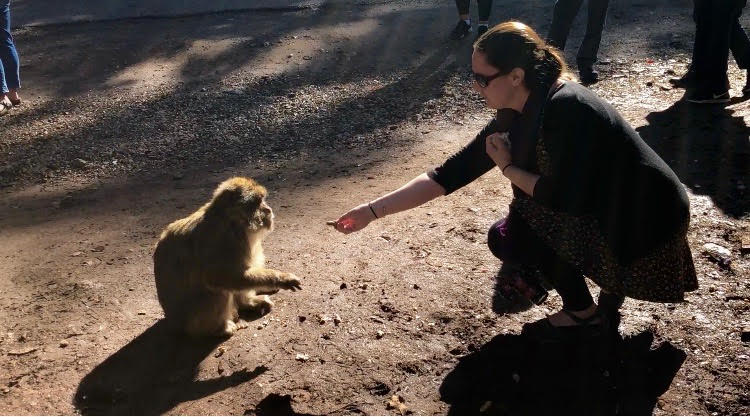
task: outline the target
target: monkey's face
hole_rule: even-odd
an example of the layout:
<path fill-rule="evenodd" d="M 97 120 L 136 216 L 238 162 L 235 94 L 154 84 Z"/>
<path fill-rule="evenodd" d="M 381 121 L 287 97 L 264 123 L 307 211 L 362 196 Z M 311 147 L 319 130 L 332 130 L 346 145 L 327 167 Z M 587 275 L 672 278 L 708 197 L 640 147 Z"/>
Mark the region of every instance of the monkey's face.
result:
<path fill-rule="evenodd" d="M 271 208 L 264 199 L 261 203 L 257 211 L 256 217 L 257 219 L 257 223 L 260 227 L 268 230 L 269 232 L 273 230 L 274 222 L 274 214 Z"/>

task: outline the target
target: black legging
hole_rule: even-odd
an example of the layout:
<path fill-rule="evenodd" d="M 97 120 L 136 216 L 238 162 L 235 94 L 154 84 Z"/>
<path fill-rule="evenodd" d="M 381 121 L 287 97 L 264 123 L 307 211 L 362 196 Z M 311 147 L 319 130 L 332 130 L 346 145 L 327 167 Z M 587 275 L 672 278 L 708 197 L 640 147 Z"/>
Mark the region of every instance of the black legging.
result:
<path fill-rule="evenodd" d="M 479 21 L 488 21 L 491 12 L 492 4 L 492 0 L 477 0 L 478 5 L 478 9 Z M 470 0 L 455 0 L 459 15 L 460 14 L 470 14 Z"/>
<path fill-rule="evenodd" d="M 497 222 L 488 231 L 488 245 L 493 254 L 504 262 L 519 265 L 533 266 L 539 269 L 556 289 L 563 301 L 563 308 L 570 311 L 578 311 L 586 309 L 594 303 L 585 281 L 583 274 L 577 269 L 562 259 L 548 246 L 537 237 L 525 221 L 516 214 L 509 214 L 508 217 Z"/>

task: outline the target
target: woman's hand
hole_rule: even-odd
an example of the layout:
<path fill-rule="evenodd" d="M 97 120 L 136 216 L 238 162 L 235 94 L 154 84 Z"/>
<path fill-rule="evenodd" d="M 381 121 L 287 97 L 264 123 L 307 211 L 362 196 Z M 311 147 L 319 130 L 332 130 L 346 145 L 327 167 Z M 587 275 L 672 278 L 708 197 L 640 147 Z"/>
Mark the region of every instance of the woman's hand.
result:
<path fill-rule="evenodd" d="M 486 152 L 499 168 L 503 168 L 512 162 L 510 151 L 510 144 L 507 131 L 504 133 L 494 133 L 486 137 Z"/>
<path fill-rule="evenodd" d="M 347 234 L 358 231 L 364 228 L 376 218 L 367 203 L 358 206 L 341 216 L 338 220 L 326 222 L 338 231 Z"/>

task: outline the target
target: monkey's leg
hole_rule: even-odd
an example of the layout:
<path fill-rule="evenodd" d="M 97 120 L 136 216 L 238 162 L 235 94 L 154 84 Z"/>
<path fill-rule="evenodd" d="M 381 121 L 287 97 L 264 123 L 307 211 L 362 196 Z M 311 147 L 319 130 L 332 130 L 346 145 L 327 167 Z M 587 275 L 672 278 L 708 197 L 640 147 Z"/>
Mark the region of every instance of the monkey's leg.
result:
<path fill-rule="evenodd" d="M 213 336 L 226 337 L 232 336 L 236 329 L 236 325 L 233 319 L 236 314 L 236 310 L 232 294 L 227 292 L 203 292 L 190 303 L 193 307 L 191 308 L 190 315 L 186 320 L 185 329 L 186 333 L 192 336 L 197 337 Z"/>
<path fill-rule="evenodd" d="M 244 310 L 252 310 L 262 315 L 268 314 L 271 310 L 274 304 L 267 295 L 256 295 L 254 291 L 250 291 L 234 293 L 235 301 L 239 309 Z"/>

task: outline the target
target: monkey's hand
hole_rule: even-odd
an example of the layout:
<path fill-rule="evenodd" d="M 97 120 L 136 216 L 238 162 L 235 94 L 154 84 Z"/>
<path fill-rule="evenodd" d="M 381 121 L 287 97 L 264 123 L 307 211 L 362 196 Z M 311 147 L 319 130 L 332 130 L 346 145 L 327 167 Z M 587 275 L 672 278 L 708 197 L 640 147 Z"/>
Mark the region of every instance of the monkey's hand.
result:
<path fill-rule="evenodd" d="M 283 289 L 291 290 L 292 291 L 301 290 L 301 283 L 296 275 L 290 273 L 282 278 L 279 287 Z"/>

